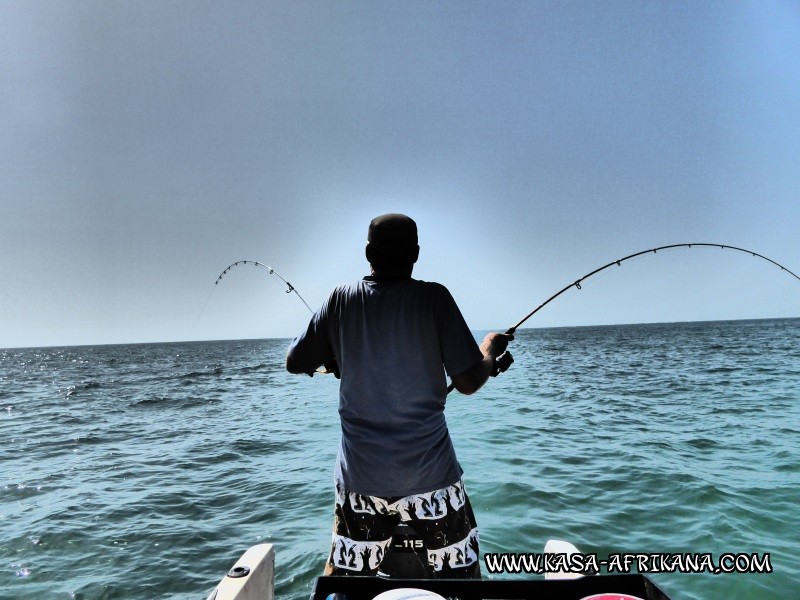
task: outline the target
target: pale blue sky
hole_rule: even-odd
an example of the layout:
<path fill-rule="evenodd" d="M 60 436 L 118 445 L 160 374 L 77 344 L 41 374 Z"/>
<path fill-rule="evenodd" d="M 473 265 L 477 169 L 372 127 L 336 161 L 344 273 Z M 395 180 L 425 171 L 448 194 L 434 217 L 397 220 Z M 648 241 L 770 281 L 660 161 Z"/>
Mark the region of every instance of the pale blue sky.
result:
<path fill-rule="evenodd" d="M 4 0 L 0 13 L 0 347 L 295 336 L 304 326 L 309 312 L 273 277 L 252 267 L 234 270 L 214 291 L 214 281 L 225 266 L 239 259 L 262 260 L 290 280 L 313 307 L 320 304 L 334 286 L 367 273 L 363 248 L 369 219 L 384 212 L 405 212 L 419 222 L 422 251 L 415 275 L 447 284 L 474 329 L 505 329 L 562 286 L 611 259 L 654 246 L 680 242 L 718 242 L 751 248 L 800 273 L 800 3 L 787 1 L 671 2 L 143 2 Z M 800 283 L 763 261 L 721 250 L 678 250 L 624 264 L 567 293 L 526 324 L 542 326 L 800 316 Z"/>

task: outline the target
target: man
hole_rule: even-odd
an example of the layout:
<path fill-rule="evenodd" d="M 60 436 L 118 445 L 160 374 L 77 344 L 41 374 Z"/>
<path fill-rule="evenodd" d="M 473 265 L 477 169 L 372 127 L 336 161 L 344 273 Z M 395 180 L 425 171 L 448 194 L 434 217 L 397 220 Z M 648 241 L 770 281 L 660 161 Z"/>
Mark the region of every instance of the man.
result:
<path fill-rule="evenodd" d="M 371 220 L 365 254 L 372 268 L 370 277 L 336 288 L 311 321 L 306 331 L 292 342 L 285 361 L 289 372 L 312 374 L 319 366 L 338 363 L 342 436 L 335 471 L 336 497 L 333 541 L 325 573 L 329 575 L 376 575 L 398 521 L 410 524 L 426 544 L 429 566 L 437 577 L 457 578 L 480 577 L 477 528 L 444 417 L 447 388 L 446 372 L 459 392 L 472 395 L 485 383 L 513 336 L 496 333 L 488 334 L 479 348 L 448 290 L 441 285 L 410 278 L 419 253 L 416 223 L 406 215 L 386 214 Z"/>

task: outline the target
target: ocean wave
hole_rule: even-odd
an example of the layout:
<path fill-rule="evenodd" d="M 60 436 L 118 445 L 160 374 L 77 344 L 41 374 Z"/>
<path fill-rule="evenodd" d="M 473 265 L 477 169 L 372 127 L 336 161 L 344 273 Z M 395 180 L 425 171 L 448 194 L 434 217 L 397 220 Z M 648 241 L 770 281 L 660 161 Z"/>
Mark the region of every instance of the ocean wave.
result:
<path fill-rule="evenodd" d="M 96 389 L 101 388 L 103 384 L 97 381 L 91 380 L 77 384 L 69 386 L 64 390 L 62 395 L 66 397 L 77 395 L 83 391 Z"/>
<path fill-rule="evenodd" d="M 224 371 L 223 367 L 219 366 L 215 366 L 214 368 L 206 370 L 196 371 L 191 371 L 191 372 L 175 376 L 174 377 L 175 379 L 184 380 L 199 379 L 209 377 L 218 377 L 222 375 Z"/>
<path fill-rule="evenodd" d="M 239 367 L 237 371 L 243 373 L 255 372 L 258 371 L 272 368 L 275 365 L 269 365 L 263 362 L 256 365 Z"/>

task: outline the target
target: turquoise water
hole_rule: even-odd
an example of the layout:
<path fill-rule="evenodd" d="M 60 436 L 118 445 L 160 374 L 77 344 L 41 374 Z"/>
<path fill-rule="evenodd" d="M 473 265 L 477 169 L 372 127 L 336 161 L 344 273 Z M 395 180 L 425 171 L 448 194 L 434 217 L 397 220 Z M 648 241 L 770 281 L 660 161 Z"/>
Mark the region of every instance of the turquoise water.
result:
<path fill-rule="evenodd" d="M 330 377 L 294 377 L 282 371 L 287 339 L 173 344 L 0 350 L 0 598 L 155 598 L 204 599 L 247 546 L 268 541 L 276 545 L 278 596 L 307 599 L 315 576 L 321 571 L 330 537 L 332 505 L 332 468 L 338 440 L 336 381 Z M 673 598 L 798 598 L 800 524 L 800 319 L 778 320 L 521 330 L 511 346 L 517 363 L 473 397 L 450 396 L 448 420 L 480 527 L 483 552 L 540 552 L 547 538 L 565 539 L 601 557 L 618 552 L 770 553 L 773 574 L 652 574 L 652 579 Z"/>

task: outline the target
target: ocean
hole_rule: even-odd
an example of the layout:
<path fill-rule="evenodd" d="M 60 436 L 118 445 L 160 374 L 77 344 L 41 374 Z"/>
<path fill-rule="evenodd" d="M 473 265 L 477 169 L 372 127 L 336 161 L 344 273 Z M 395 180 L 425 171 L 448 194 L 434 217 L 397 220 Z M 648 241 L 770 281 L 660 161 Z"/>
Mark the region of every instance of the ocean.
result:
<path fill-rule="evenodd" d="M 250 545 L 267 542 L 276 545 L 276 596 L 291 600 L 308 598 L 329 548 L 333 506 L 332 470 L 338 442 L 337 383 L 333 376 L 292 376 L 283 370 L 286 339 L 0 350 L 0 599 L 204 599 Z M 800 598 L 800 319 L 771 320 L 660 324 L 520 330 L 509 348 L 517 362 L 474 396 L 450 395 L 446 414 L 480 529 L 482 553 L 538 553 L 549 538 L 567 540 L 602 559 L 619 553 L 707 553 L 717 562 L 725 554 L 736 554 L 742 571 L 749 556 L 768 561 L 772 573 L 651 573 L 650 578 L 674 599 Z M 539 578 L 534 574 L 489 574 L 484 564 L 484 578 Z"/>

